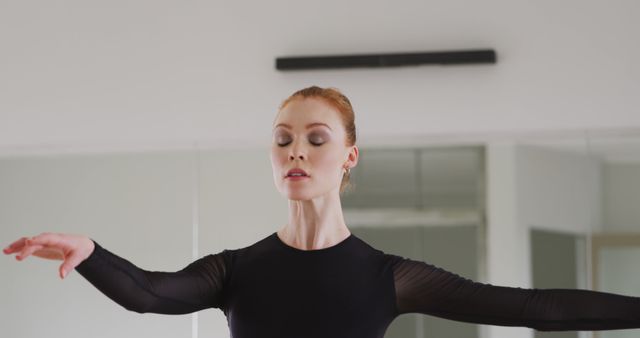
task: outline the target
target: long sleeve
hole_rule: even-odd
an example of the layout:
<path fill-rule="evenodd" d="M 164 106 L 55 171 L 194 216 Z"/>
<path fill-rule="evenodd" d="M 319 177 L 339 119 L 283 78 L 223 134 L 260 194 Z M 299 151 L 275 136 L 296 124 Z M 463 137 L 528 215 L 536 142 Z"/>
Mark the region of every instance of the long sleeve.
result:
<path fill-rule="evenodd" d="M 95 248 L 91 255 L 76 267 L 76 271 L 107 296 L 128 310 L 141 313 L 182 314 L 189 313 L 210 307 L 220 308 L 224 307 L 224 288 L 229 274 L 230 258 L 228 249 L 216 254 L 211 254 L 198 259 L 179 271 L 173 272 L 147 271 L 112 253 L 95 242 Z"/>
<path fill-rule="evenodd" d="M 525 326 L 541 331 L 613 330 L 617 329 L 640 328 L 640 298 L 609 293 L 578 289 L 527 289 L 511 287 L 495 286 L 472 281 L 427 263 L 391 255 L 398 314 L 409 313 L 421 313 L 459 321 L 502 326 Z"/>

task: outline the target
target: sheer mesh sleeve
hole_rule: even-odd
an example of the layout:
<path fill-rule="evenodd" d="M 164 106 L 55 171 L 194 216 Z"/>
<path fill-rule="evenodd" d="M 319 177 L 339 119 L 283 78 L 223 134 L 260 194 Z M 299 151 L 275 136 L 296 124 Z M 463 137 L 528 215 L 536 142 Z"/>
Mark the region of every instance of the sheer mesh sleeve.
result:
<path fill-rule="evenodd" d="M 613 330 L 640 327 L 640 298 L 579 289 L 531 289 L 497 286 L 475 282 L 421 261 L 415 261 L 391 254 L 396 292 L 396 302 L 398 314 L 409 313 L 421 313 L 454 320 L 475 323 L 505 326 L 525 326 L 541 331 Z"/>
<path fill-rule="evenodd" d="M 193 262 L 178 272 L 164 272 L 143 270 L 130 262 L 112 253 L 95 242 L 95 248 L 91 255 L 76 267 L 76 271 L 108 297 L 128 310 L 141 313 L 182 314 L 189 313 L 211 307 L 222 308 L 224 301 L 224 288 L 229 272 L 230 261 L 229 250 L 225 250 L 220 253 L 208 255 Z"/>

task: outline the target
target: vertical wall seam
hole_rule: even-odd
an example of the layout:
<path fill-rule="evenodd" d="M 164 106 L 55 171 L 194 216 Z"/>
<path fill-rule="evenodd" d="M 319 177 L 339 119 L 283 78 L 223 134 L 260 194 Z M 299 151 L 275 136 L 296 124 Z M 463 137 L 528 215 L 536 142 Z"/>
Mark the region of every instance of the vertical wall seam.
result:
<path fill-rule="evenodd" d="M 197 141 L 193 145 L 192 168 L 192 213 L 191 217 L 192 221 L 192 262 L 199 258 L 199 247 L 198 243 L 199 239 L 199 223 L 200 219 L 199 215 L 200 193 L 200 149 Z M 194 312 L 192 315 L 192 338 L 198 338 L 198 312 Z"/>

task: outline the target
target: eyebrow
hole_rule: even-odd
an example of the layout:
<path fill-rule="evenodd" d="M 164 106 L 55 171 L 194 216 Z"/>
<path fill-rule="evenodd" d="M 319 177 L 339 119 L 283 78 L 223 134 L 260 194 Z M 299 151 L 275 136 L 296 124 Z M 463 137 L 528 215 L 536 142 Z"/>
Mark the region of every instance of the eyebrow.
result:
<path fill-rule="evenodd" d="M 328 128 L 331 130 L 332 130 L 327 124 L 318 122 L 314 122 L 316 123 L 311 123 L 306 126 L 306 129 L 308 129 L 314 126 L 318 126 L 318 125 L 327 127 Z M 290 129 L 292 128 L 291 125 L 284 123 L 278 123 L 274 128 L 274 129 L 280 126 Z"/>

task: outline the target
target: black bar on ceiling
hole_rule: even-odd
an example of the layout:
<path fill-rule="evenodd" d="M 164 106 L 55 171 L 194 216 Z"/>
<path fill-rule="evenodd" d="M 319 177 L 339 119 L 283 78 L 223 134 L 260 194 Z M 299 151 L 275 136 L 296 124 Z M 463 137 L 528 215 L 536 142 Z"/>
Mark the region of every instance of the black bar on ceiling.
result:
<path fill-rule="evenodd" d="M 496 63 L 496 52 L 491 49 L 484 49 L 482 50 L 448 51 L 438 52 L 424 52 L 377 54 L 344 55 L 320 56 L 280 57 L 276 58 L 276 69 L 281 70 L 329 69 L 334 68 L 380 67 L 413 66 L 427 64 L 463 64 Z"/>

